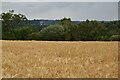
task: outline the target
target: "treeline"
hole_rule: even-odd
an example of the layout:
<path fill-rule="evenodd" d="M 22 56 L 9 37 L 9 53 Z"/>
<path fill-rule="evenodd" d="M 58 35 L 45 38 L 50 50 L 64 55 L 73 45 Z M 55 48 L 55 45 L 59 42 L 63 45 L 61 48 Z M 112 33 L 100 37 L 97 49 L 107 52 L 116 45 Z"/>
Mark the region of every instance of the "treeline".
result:
<path fill-rule="evenodd" d="M 59 21 L 59 22 L 54 25 L 44 26 L 40 27 L 22 26 L 15 26 L 18 24 L 27 23 L 28 20 L 25 15 L 19 14 L 15 14 L 13 10 L 10 11 L 5 13 L 3 13 L 1 14 L 2 26 L 2 39 L 5 40 L 40 40 L 57 41 L 120 41 L 120 21 L 108 21 L 110 22 L 98 21 L 93 20 L 91 21 L 87 20 L 82 22 L 79 24 L 73 24 L 70 18 L 64 18 Z"/>

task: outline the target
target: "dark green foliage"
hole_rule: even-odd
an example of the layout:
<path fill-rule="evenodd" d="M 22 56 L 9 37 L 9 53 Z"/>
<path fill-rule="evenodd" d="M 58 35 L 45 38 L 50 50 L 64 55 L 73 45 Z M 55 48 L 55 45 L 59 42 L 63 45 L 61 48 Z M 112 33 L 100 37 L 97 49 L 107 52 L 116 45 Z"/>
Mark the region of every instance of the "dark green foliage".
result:
<path fill-rule="evenodd" d="M 109 40 L 114 41 L 120 41 L 120 35 L 115 35 L 111 36 Z"/>
<path fill-rule="evenodd" d="M 30 34 L 29 35 L 29 40 L 41 40 L 40 35 L 40 33 L 38 32 L 34 32 Z"/>
<path fill-rule="evenodd" d="M 79 24 L 79 28 L 81 29 L 80 32 L 81 40 L 85 41 L 83 40 L 87 41 L 90 40 L 88 41 L 102 40 L 104 36 L 105 37 L 107 35 L 107 31 L 104 24 L 100 22 L 94 21 L 88 21 L 88 20 L 85 22 L 81 22 L 83 23 Z"/>
<path fill-rule="evenodd" d="M 14 14 L 14 10 L 9 10 L 9 12 L 3 13 L 1 14 L 2 24 L 2 31 L 8 31 L 12 28 L 19 24 L 23 23 L 27 21 L 27 19 L 24 15 L 20 14 Z"/>
<path fill-rule="evenodd" d="M 19 40 L 27 40 L 31 39 L 30 34 L 32 34 L 33 30 L 32 27 L 18 27 L 14 29 L 13 32 L 15 36 L 16 39 Z"/>
<path fill-rule="evenodd" d="M 45 26 L 45 25 L 40 26 L 36 27 L 17 26 L 27 22 L 27 18 L 24 15 L 20 14 L 14 14 L 14 11 L 9 11 L 9 12 L 1 14 L 2 18 L 2 39 L 7 40 L 40 40 L 57 41 L 120 41 L 120 21 L 111 21 L 107 22 L 101 21 L 89 21 L 87 18 L 87 20 L 82 22 L 79 24 L 73 24 L 70 18 L 64 18 L 58 21 L 58 23 L 54 25 Z"/>
<path fill-rule="evenodd" d="M 2 33 L 2 39 L 7 40 L 16 40 L 17 38 L 16 39 L 15 34 L 13 30 L 9 30 L 11 31 L 6 31 Z"/>
<path fill-rule="evenodd" d="M 47 40 L 54 41 L 52 40 L 57 41 L 64 40 L 65 32 L 64 33 L 64 28 L 62 26 L 58 25 L 52 25 L 50 26 L 49 26 L 45 28 L 43 28 L 40 32 L 40 38 L 43 40 Z"/>
<path fill-rule="evenodd" d="M 1 14 L 2 26 L 2 39 L 13 39 L 11 40 L 16 39 L 17 39 L 15 36 L 14 31 L 13 33 L 13 29 L 17 26 L 16 25 L 23 23 L 24 23 L 28 20 L 27 19 L 24 15 L 20 14 L 14 14 L 14 10 L 9 10 L 9 12 L 3 13 Z"/>

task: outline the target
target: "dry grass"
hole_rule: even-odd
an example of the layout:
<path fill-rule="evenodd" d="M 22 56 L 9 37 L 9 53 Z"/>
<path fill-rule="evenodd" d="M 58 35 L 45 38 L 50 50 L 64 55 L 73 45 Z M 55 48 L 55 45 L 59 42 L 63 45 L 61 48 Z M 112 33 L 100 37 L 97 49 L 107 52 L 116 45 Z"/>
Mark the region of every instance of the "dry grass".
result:
<path fill-rule="evenodd" d="M 0 80 L 1 80 L 2 76 L 2 72 L 1 74 L 2 70 L 2 62 L 1 64 L 2 60 L 2 41 L 0 39 Z"/>
<path fill-rule="evenodd" d="M 33 41 L 3 41 L 3 62 L 2 66 L 3 76 L 4 78 L 9 77 L 13 77 L 17 78 L 21 77 L 23 78 L 27 77 L 34 78 L 107 78 L 105 77 L 112 78 L 117 78 L 118 76 L 118 42 L 61 42 Z"/>

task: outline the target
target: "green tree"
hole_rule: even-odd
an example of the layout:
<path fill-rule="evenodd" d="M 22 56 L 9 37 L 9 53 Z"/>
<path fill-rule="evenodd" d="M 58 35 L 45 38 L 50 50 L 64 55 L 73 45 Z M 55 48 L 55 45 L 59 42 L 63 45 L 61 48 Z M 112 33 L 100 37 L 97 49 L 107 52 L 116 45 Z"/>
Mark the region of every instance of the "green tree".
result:
<path fill-rule="evenodd" d="M 59 24 L 63 26 L 64 28 L 65 36 L 65 40 L 67 40 L 67 41 L 72 39 L 72 38 L 71 34 L 72 36 L 71 31 L 71 27 L 73 27 L 73 26 L 72 22 L 70 18 L 64 18 L 60 20 Z"/>
<path fill-rule="evenodd" d="M 19 14 L 14 14 L 14 10 L 9 10 L 9 12 L 3 12 L 1 15 L 2 23 L 2 27 L 3 31 L 2 29 L 3 33 L 5 31 L 9 31 L 11 28 L 15 27 L 15 24 L 21 24 L 23 22 L 27 21 L 27 19 L 25 15 Z"/>
<path fill-rule="evenodd" d="M 43 28 L 40 32 L 40 37 L 43 41 L 44 40 L 57 41 L 64 40 L 64 37 L 65 35 L 63 26 L 59 25 L 52 25 L 50 26 L 49 26 L 45 28 Z"/>
<path fill-rule="evenodd" d="M 90 25 L 90 22 L 86 21 L 82 22 L 78 25 L 80 29 L 81 29 L 79 34 L 80 36 L 80 40 L 86 41 L 87 40 L 91 40 L 91 36 L 90 32 L 91 32 L 93 26 Z"/>
<path fill-rule="evenodd" d="M 106 41 L 107 36 L 106 38 L 107 32 L 106 28 L 104 24 L 104 23 L 99 22 L 95 21 L 91 21 L 87 20 L 79 24 L 79 28 L 81 29 L 79 34 L 80 34 L 81 37 L 80 40 L 87 41 L 92 41 L 101 40 L 105 39 Z M 104 39 L 104 37 L 105 37 L 105 38 Z"/>
<path fill-rule="evenodd" d="M 18 40 L 27 40 L 31 39 L 30 34 L 32 34 L 33 30 L 33 28 L 31 27 L 18 27 L 13 30 L 13 31 L 15 35 L 15 38 Z"/>
<path fill-rule="evenodd" d="M 29 39 L 32 40 L 41 40 L 41 39 L 40 35 L 41 37 L 40 32 L 31 32 L 33 33 L 29 34 Z"/>
<path fill-rule="evenodd" d="M 4 12 L 1 14 L 2 26 L 2 35 L 3 39 L 7 39 L 8 38 L 6 37 L 11 37 L 12 40 L 12 35 L 13 35 L 12 30 L 12 29 L 16 27 L 16 25 L 21 24 L 24 22 L 28 21 L 27 20 L 26 16 L 21 14 L 16 14 L 15 15 L 14 10 L 9 10 L 8 12 Z M 8 35 L 8 33 L 9 33 L 9 34 Z M 10 38 L 9 38 L 9 39 L 10 39 Z"/>

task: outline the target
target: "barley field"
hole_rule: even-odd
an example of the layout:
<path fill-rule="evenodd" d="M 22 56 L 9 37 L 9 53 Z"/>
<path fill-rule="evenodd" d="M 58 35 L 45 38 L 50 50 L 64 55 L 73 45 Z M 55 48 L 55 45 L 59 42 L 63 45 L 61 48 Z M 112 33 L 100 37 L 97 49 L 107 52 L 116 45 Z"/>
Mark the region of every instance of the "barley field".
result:
<path fill-rule="evenodd" d="M 84 42 L 80 41 L 72 42 L 65 42 L 59 41 L 61 42 L 54 41 L 48 42 L 50 41 L 2 41 L 2 74 L 3 78 L 118 78 L 118 42 L 99 42 L 95 41 L 91 42 L 88 41 Z"/>
<path fill-rule="evenodd" d="M 0 80 L 2 77 L 2 41 L 0 39 Z"/>

